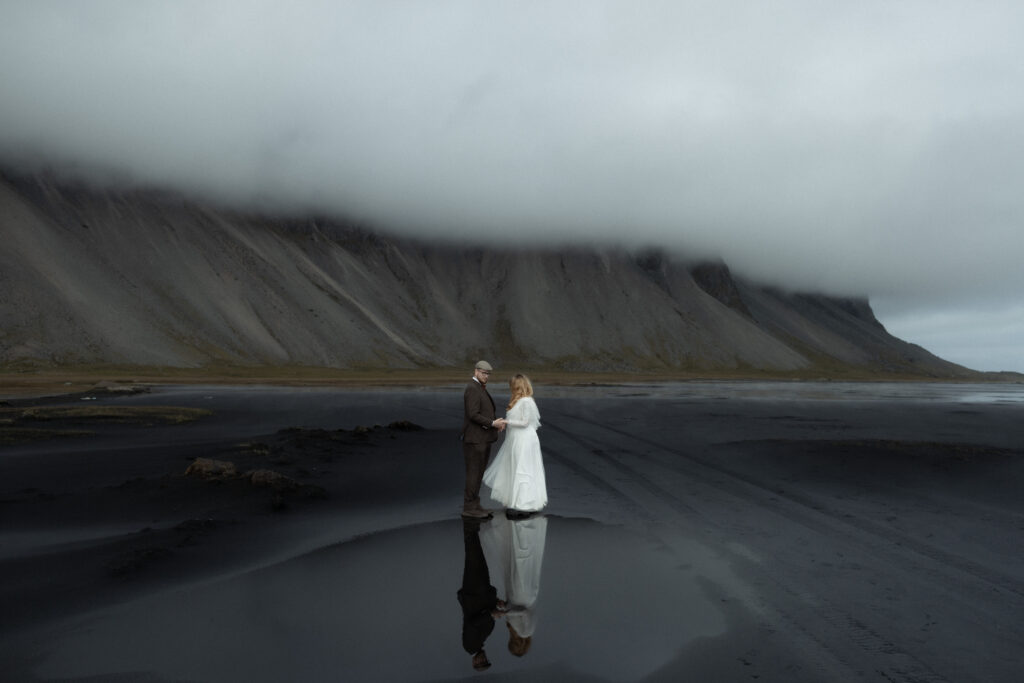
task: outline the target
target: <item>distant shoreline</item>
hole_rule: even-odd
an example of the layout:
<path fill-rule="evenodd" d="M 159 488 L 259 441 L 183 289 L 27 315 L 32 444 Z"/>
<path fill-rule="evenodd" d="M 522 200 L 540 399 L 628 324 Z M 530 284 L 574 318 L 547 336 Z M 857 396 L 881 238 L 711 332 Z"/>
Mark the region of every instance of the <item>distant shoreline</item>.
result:
<path fill-rule="evenodd" d="M 75 394 L 101 388 L 113 393 L 128 393 L 132 385 L 260 385 L 306 387 L 369 388 L 437 387 L 463 383 L 469 376 L 469 370 L 461 368 L 383 369 L 347 369 L 286 366 L 258 367 L 178 368 L 121 366 L 71 366 L 18 371 L 0 368 L 0 400 Z M 832 373 L 811 370 L 798 372 L 738 370 L 694 371 L 675 370 L 635 372 L 577 372 L 561 369 L 497 366 L 492 383 L 503 385 L 512 372 L 525 372 L 537 383 L 558 386 L 581 386 L 713 381 L 838 382 L 899 382 L 1024 384 L 1024 374 L 1011 372 L 980 373 L 970 378 L 933 377 L 863 371 Z"/>

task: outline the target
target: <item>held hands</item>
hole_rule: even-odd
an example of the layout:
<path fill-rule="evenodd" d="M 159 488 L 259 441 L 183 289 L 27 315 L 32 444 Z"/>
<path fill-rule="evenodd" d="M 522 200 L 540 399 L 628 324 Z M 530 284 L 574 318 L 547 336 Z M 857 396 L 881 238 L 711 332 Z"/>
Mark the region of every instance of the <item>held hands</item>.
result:
<path fill-rule="evenodd" d="M 504 430 L 507 425 L 507 421 L 503 418 L 499 418 L 492 422 L 492 427 L 496 428 L 500 431 L 504 431 Z"/>
<path fill-rule="evenodd" d="M 504 616 L 508 609 L 506 601 L 499 599 L 496 604 L 496 606 L 491 612 L 491 617 L 495 620 Z"/>

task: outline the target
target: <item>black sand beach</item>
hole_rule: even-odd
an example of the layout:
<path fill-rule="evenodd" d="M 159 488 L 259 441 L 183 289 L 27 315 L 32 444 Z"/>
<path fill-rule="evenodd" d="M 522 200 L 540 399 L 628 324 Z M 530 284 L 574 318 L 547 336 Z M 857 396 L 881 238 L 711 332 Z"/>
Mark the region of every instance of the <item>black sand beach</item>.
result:
<path fill-rule="evenodd" d="M 500 515 L 467 536 L 461 519 L 460 388 L 352 390 L 257 387 L 154 387 L 149 393 L 84 395 L 51 401 L 8 399 L 0 411 L 0 666 L 4 681 L 638 681 L 1020 681 L 1024 650 L 1024 387 L 1017 385 L 694 382 L 681 384 L 537 389 L 551 505 L 546 512 L 543 557 L 532 647 L 522 658 L 507 651 L 508 631 L 501 616 L 485 644 L 493 667 L 477 674 L 462 646 L 462 614 L 457 598 L 471 536 L 503 522 Z M 233 475 L 184 474 L 197 458 L 233 463 Z M 502 571 L 488 558 L 491 582 L 503 596 Z"/>

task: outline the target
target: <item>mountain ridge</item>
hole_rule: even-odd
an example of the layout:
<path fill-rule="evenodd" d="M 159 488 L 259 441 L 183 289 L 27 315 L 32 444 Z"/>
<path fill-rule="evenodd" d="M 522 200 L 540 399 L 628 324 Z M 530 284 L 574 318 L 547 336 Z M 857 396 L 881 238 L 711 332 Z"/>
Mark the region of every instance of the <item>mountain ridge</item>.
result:
<path fill-rule="evenodd" d="M 0 366 L 9 368 L 105 364 L 178 367 L 295 365 L 353 369 L 455 367 L 484 356 L 505 366 L 553 367 L 571 371 L 670 371 L 865 372 L 956 378 L 979 375 L 890 335 L 873 314 L 868 300 L 786 292 L 735 276 L 724 262 L 692 261 L 652 249 L 637 253 L 615 248 L 489 248 L 438 243 L 390 235 L 343 221 L 315 218 L 279 218 L 224 209 L 168 192 L 96 190 L 59 182 L 45 175 L 23 176 L 0 174 L 0 324 Z"/>

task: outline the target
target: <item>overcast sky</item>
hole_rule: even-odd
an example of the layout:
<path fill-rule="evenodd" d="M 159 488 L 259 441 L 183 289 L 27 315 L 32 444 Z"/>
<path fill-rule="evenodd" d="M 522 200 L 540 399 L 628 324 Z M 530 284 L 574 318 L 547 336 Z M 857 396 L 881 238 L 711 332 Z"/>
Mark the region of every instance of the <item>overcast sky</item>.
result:
<path fill-rule="evenodd" d="M 292 1 L 0 0 L 0 156 L 179 188 L 241 203 L 336 211 L 404 231 L 497 243 L 541 240 L 659 245 L 697 255 L 722 257 L 737 273 L 799 289 L 867 296 L 892 333 L 971 368 L 1024 370 L 1024 2 L 795 0 L 623 1 Z"/>

